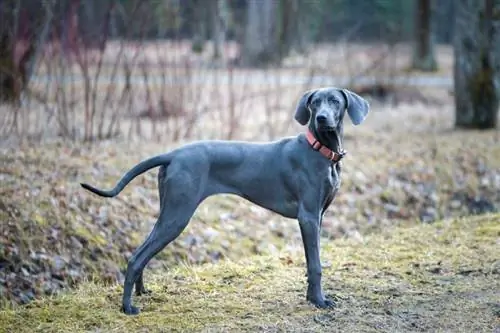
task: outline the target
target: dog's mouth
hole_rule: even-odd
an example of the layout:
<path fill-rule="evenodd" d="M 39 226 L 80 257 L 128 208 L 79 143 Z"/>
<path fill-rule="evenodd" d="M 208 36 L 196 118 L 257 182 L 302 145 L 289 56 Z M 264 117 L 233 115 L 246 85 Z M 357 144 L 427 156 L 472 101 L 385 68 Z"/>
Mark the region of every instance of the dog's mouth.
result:
<path fill-rule="evenodd" d="M 323 132 L 333 132 L 337 129 L 335 127 L 326 125 L 324 125 L 319 127 L 319 130 Z"/>
<path fill-rule="evenodd" d="M 326 139 L 329 144 L 329 148 L 339 152 L 342 151 L 342 144 L 341 139 L 336 127 L 326 125 L 322 125 L 324 126 L 318 127 L 319 132 L 324 133 L 323 135 L 328 139 Z"/>

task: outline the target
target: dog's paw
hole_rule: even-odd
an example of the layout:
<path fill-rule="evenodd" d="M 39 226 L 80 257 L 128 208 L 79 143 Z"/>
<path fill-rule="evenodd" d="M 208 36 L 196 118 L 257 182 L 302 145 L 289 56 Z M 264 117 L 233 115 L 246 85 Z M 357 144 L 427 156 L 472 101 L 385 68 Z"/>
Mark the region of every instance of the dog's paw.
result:
<path fill-rule="evenodd" d="M 332 300 L 327 298 L 325 298 L 321 305 L 317 306 L 320 308 L 329 309 L 336 307 L 336 303 Z"/>
<path fill-rule="evenodd" d="M 122 306 L 122 312 L 126 314 L 127 315 L 138 315 L 140 311 L 139 308 L 136 307 L 132 305 L 127 305 L 129 306 Z"/>
<path fill-rule="evenodd" d="M 136 296 L 149 295 L 153 292 L 152 291 L 148 289 L 142 288 L 143 289 L 136 290 Z"/>
<path fill-rule="evenodd" d="M 318 298 L 312 299 L 314 298 L 308 298 L 308 301 L 312 303 L 315 307 L 322 309 L 330 309 L 335 307 L 337 305 L 336 304 L 333 300 L 326 298 Z"/>

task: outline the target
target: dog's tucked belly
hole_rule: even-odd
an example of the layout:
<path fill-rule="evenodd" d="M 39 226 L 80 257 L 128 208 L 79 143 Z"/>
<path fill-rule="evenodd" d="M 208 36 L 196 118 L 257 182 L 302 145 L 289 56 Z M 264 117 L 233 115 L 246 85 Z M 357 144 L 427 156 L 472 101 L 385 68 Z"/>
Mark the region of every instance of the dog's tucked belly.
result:
<path fill-rule="evenodd" d="M 210 180 L 210 186 L 211 191 L 210 195 L 221 193 L 235 194 L 257 205 L 270 210 L 276 213 L 289 218 L 297 218 L 298 204 L 296 196 L 294 196 L 292 191 L 283 185 L 279 186 L 275 184 L 272 179 L 264 174 L 260 177 L 249 177 L 244 186 L 234 186 L 231 181 L 232 176 L 228 173 L 228 177 L 222 180 Z"/>
<path fill-rule="evenodd" d="M 298 204 L 297 200 L 291 198 L 289 199 L 282 200 L 279 198 L 274 199 L 269 196 L 267 199 L 257 196 L 239 195 L 242 197 L 257 205 L 270 210 L 285 217 L 290 218 L 296 218 L 298 214 Z"/>

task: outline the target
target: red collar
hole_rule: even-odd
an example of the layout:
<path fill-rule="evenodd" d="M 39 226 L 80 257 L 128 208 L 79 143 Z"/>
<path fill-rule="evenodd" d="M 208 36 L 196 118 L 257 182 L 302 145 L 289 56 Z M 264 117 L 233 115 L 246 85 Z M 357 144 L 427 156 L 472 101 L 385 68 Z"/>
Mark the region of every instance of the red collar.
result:
<path fill-rule="evenodd" d="M 335 152 L 320 143 L 315 137 L 313 133 L 309 130 L 308 130 L 306 134 L 306 138 L 309 143 L 314 150 L 318 151 L 324 156 L 328 159 L 333 162 L 338 162 L 343 158 L 346 153 L 345 151 L 338 153 Z"/>

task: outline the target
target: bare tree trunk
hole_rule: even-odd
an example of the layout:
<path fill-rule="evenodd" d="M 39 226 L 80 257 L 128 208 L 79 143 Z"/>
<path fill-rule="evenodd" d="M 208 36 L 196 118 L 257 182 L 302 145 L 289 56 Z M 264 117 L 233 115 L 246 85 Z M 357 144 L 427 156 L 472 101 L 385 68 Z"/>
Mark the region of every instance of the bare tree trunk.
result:
<path fill-rule="evenodd" d="M 280 0 L 279 15 L 280 20 L 277 22 L 278 36 L 279 58 L 282 59 L 288 54 L 293 46 L 294 41 L 296 36 L 293 36 L 299 31 L 294 31 L 294 27 L 298 26 L 298 20 L 295 14 L 297 13 L 298 8 L 298 4 L 296 0 Z"/>
<path fill-rule="evenodd" d="M 2 1 L 0 4 L 0 102 L 18 103 L 20 96 L 20 91 L 22 76 L 18 69 L 15 58 L 15 54 L 16 32 L 19 10 L 14 1 Z"/>
<path fill-rule="evenodd" d="M 496 128 L 498 121 L 498 111 L 500 104 L 500 0 L 457 0 L 457 13 L 455 29 L 454 47 L 455 57 L 454 71 L 456 115 L 455 124 L 456 128 L 472 128 L 481 129 Z"/>
<path fill-rule="evenodd" d="M 218 59 L 222 57 L 223 53 L 223 49 L 226 37 L 227 21 L 227 7 L 226 0 L 210 0 L 210 12 L 212 27 L 213 53 L 213 58 Z"/>
<path fill-rule="evenodd" d="M 416 0 L 416 4 L 415 29 L 415 40 L 413 56 L 413 68 L 422 71 L 436 71 L 438 66 L 435 57 L 433 38 L 433 34 L 431 25 L 432 19 L 432 15 L 431 0 Z"/>
<path fill-rule="evenodd" d="M 203 0 L 195 0 L 190 2 L 193 7 L 193 15 L 194 33 L 192 45 L 192 51 L 202 53 L 204 48 L 207 37 L 208 24 L 207 23 L 207 15 L 208 11 L 206 7 L 206 3 L 203 2 Z"/>
<path fill-rule="evenodd" d="M 267 1 L 255 0 L 247 0 L 247 14 L 242 59 L 243 65 L 252 66 L 257 66 L 270 64 L 277 65 L 293 50 L 304 51 L 306 44 L 307 29 L 305 26 L 305 18 L 300 15 L 300 0 L 271 0 Z"/>
<path fill-rule="evenodd" d="M 270 1 L 248 0 L 247 5 L 247 12 L 246 25 L 242 55 L 242 64 L 246 66 L 258 66 L 276 62 L 279 54 L 279 46 L 277 45 L 276 26 L 276 19 L 278 12 L 279 1 Z"/>
<path fill-rule="evenodd" d="M 301 7 L 304 6 L 311 5 L 306 3 L 299 0 L 286 0 L 285 3 L 288 2 L 291 10 L 289 29 L 291 38 L 290 41 L 292 48 L 298 52 L 301 53 L 305 52 L 308 42 L 308 18 L 301 16 Z"/>
<path fill-rule="evenodd" d="M 48 32 L 49 27 L 52 23 L 53 11 L 53 1 L 47 1 L 42 2 L 27 0 L 4 0 L 0 2 L 0 101 L 19 104 L 22 93 L 28 84 L 33 70 L 35 59 L 37 55 L 37 51 L 45 42 Z"/>

